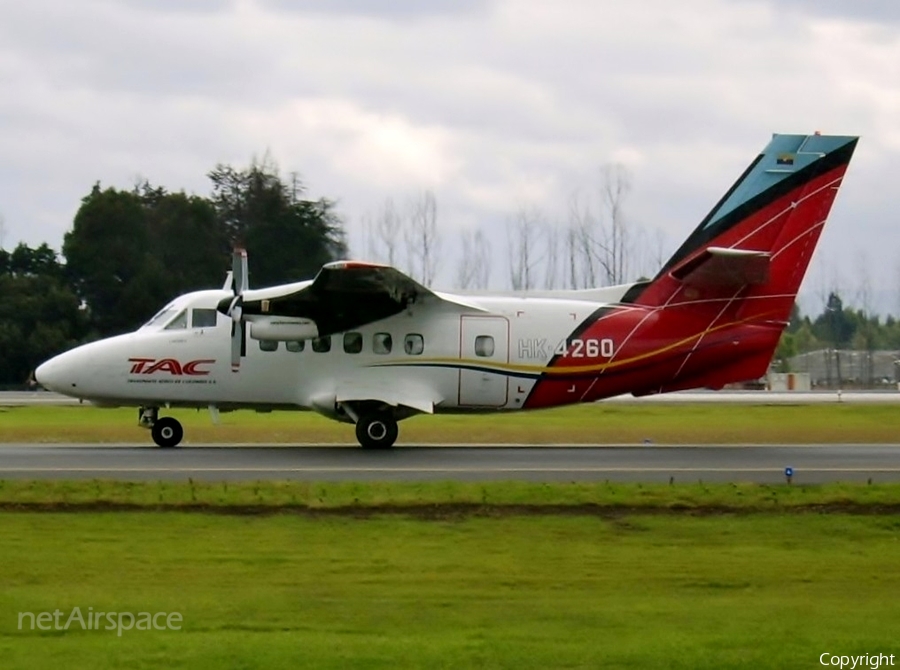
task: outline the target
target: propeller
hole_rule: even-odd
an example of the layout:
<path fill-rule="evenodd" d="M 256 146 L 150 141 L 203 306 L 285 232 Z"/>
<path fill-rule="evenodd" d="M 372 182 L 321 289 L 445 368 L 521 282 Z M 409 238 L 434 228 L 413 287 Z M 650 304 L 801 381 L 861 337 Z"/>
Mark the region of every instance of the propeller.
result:
<path fill-rule="evenodd" d="M 235 249 L 233 253 L 232 272 L 232 289 L 234 293 L 234 297 L 228 301 L 227 306 L 223 305 L 224 299 L 218 308 L 232 319 L 231 330 L 231 364 L 233 373 L 239 371 L 241 357 L 246 356 L 246 324 L 243 318 L 243 294 L 248 288 L 248 263 L 246 249 Z"/>

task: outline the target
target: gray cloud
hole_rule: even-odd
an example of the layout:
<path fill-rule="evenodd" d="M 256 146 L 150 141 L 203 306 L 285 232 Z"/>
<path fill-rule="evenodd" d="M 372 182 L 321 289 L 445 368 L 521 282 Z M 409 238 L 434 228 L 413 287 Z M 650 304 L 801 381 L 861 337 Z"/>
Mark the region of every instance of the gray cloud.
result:
<path fill-rule="evenodd" d="M 261 6 L 274 11 L 281 12 L 371 17 L 394 20 L 402 20 L 446 16 L 485 12 L 494 0 L 431 0 L 424 2 L 420 0 L 258 0 Z"/>
<path fill-rule="evenodd" d="M 900 22 L 900 5 L 894 0 L 854 0 L 849 2 L 845 0 L 770 0 L 773 9 L 799 11 L 812 16 L 856 20 L 877 23 L 893 23 Z"/>
<path fill-rule="evenodd" d="M 859 153 L 822 244 L 827 255 L 842 264 L 840 250 L 871 247 L 873 267 L 882 268 L 886 285 L 897 262 L 882 241 L 892 231 L 889 213 L 899 209 L 890 176 L 900 171 L 900 97 L 897 92 L 900 43 L 892 5 L 857 4 L 840 15 L 813 2 L 686 0 L 677 8 L 664 0 L 630 3 L 567 0 L 559 3 L 519 0 L 452 3 L 246 0 L 179 3 L 99 0 L 78 6 L 58 0 L 5 3 L 0 12 L 0 211 L 6 219 L 6 243 L 48 241 L 58 246 L 80 201 L 95 180 L 128 187 L 139 174 L 173 189 L 207 192 L 206 171 L 218 162 L 241 163 L 269 148 L 284 169 L 301 171 L 313 194 L 336 198 L 351 227 L 389 196 L 400 200 L 425 187 L 435 190 L 448 238 L 462 225 L 487 225 L 499 230 L 518 205 L 537 206 L 552 220 L 563 220 L 571 191 L 595 189 L 599 165 L 621 159 L 632 169 L 635 187 L 627 207 L 631 220 L 661 229 L 674 246 L 707 211 L 774 131 L 863 133 Z M 879 39 L 871 39 L 871 23 L 878 23 Z"/>
<path fill-rule="evenodd" d="M 93 0 L 98 3 L 105 4 L 111 7 L 124 6 L 150 13 L 173 14 L 195 13 L 206 14 L 226 12 L 234 8 L 237 0 Z"/>

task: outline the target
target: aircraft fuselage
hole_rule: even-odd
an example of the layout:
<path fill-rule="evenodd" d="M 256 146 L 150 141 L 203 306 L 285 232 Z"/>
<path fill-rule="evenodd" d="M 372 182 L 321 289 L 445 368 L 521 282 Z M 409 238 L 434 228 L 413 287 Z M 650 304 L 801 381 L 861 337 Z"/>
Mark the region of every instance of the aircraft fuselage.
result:
<path fill-rule="evenodd" d="M 195 309 L 208 316 L 228 290 L 189 293 L 171 304 L 169 320 L 74 349 L 43 365 L 39 373 L 43 384 L 55 390 L 106 405 L 151 405 L 313 409 L 334 416 L 336 403 L 351 396 L 396 394 L 399 404 L 415 404 L 423 411 L 454 411 L 522 408 L 550 360 L 564 355 L 591 367 L 614 361 L 620 341 L 618 333 L 580 338 L 572 333 L 605 305 L 597 302 L 552 298 L 464 297 L 480 310 L 464 313 L 437 305 L 415 306 L 395 316 L 326 338 L 285 341 L 247 339 L 246 356 L 234 372 L 230 363 L 230 319 L 216 312 L 214 325 L 195 325 Z M 560 398 L 560 404 L 582 401 L 576 389 Z"/>

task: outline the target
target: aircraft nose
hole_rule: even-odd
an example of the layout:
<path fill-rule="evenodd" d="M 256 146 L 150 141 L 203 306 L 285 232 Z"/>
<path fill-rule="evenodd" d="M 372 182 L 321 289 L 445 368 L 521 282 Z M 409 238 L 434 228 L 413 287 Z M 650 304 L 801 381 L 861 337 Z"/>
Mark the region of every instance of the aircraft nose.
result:
<path fill-rule="evenodd" d="M 83 345 L 62 353 L 40 365 L 35 371 L 35 378 L 41 385 L 50 390 L 77 398 L 89 398 L 93 396 L 102 395 L 108 390 L 109 382 L 118 380 L 117 371 L 121 366 L 118 346 L 112 341 L 118 339 L 120 345 L 129 342 L 127 335 L 119 338 L 111 338 Z"/>
<path fill-rule="evenodd" d="M 72 388 L 73 385 L 66 371 L 66 365 L 60 360 L 63 356 L 57 356 L 42 364 L 35 370 L 35 378 L 40 385 L 49 390 L 64 393 Z"/>

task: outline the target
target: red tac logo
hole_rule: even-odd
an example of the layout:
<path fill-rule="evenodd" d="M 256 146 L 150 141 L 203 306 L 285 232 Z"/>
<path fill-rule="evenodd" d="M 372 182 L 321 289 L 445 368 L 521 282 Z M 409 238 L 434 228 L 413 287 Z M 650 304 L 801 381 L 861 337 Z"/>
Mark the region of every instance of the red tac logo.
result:
<path fill-rule="evenodd" d="M 215 363 L 215 359 L 205 359 L 195 360 L 182 364 L 178 360 L 169 358 L 164 359 L 144 358 L 129 358 L 128 362 L 133 363 L 129 373 L 150 375 L 159 372 L 167 372 L 173 376 L 201 376 L 210 374 L 210 370 L 199 369 L 201 365 L 211 365 Z"/>

